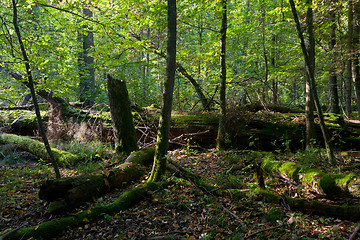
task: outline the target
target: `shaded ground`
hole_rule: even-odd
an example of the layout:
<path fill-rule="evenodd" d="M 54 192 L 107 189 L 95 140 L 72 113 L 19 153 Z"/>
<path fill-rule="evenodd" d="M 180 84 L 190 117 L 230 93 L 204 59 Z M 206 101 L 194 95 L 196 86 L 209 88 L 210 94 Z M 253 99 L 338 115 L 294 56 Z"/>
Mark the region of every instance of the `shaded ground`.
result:
<path fill-rule="evenodd" d="M 153 193 L 151 199 L 146 199 L 131 209 L 112 215 L 106 215 L 95 221 L 85 221 L 83 225 L 72 228 L 60 235 L 55 239 L 167 239 L 211 239 L 241 239 L 260 230 L 267 229 L 285 223 L 282 227 L 256 234 L 250 239 L 348 239 L 356 226 L 354 222 L 337 219 L 321 217 L 290 211 L 286 205 L 275 205 L 253 200 L 247 198 L 234 200 L 224 197 L 215 197 L 212 193 L 203 191 L 190 182 L 169 175 L 169 185 Z M 34 226 L 41 222 L 62 216 L 46 216 L 45 211 L 45 203 L 39 200 L 37 196 L 40 182 L 50 176 L 51 169 L 44 163 L 31 161 L 21 161 L 7 156 L 6 161 L 0 162 L 0 200 L 1 204 L 0 219 L 0 228 L 3 232 L 22 226 Z M 235 188 L 248 189 L 254 186 L 255 182 L 252 166 L 251 152 L 197 152 L 189 150 L 177 150 L 170 153 L 172 159 L 185 167 L 202 176 L 210 182 L 224 188 Z M 267 179 L 267 186 L 277 192 L 294 197 L 304 196 L 315 197 L 311 192 L 298 192 L 290 185 L 276 179 Z M 285 158 L 305 162 L 309 165 L 314 164 L 326 168 L 326 162 L 321 160 L 321 152 L 314 151 L 300 156 L 291 154 Z M 119 191 L 98 200 L 97 204 L 104 204 L 115 200 L 123 191 Z M 69 176 L 79 174 L 76 170 L 63 170 L 63 174 Z M 345 163 L 349 165 L 357 162 L 357 158 L 347 158 Z M 275 158 L 282 158 L 285 154 L 278 154 Z M 287 224 L 290 218 L 295 223 Z M 142 183 L 134 183 L 135 186 Z M 315 156 L 318 156 L 315 163 Z"/>

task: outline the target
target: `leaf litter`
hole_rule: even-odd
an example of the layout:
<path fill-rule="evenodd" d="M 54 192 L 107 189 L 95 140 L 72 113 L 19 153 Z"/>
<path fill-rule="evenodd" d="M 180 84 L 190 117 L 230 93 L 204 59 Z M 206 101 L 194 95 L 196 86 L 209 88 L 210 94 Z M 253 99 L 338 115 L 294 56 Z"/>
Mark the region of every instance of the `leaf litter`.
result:
<path fill-rule="evenodd" d="M 268 203 L 247 198 L 233 200 L 223 196 L 219 197 L 202 190 L 191 182 L 169 175 L 169 182 L 164 188 L 152 193 L 152 197 L 145 199 L 130 209 L 111 215 L 105 215 L 96 220 L 85 220 L 83 225 L 70 228 L 54 239 L 193 239 L 259 239 L 347 239 L 354 230 L 357 224 L 352 221 L 321 217 L 290 210 L 287 206 Z M 63 216 L 59 215 L 46 216 L 46 203 L 38 199 L 38 191 L 41 181 L 51 177 L 51 169 L 43 162 L 21 161 L 23 162 L 0 163 L 0 198 L 1 202 L 0 221 L 0 228 L 3 233 L 19 227 L 35 226 L 42 222 Z M 247 152 L 219 152 L 214 150 L 203 152 L 184 150 L 176 150 L 169 153 L 169 157 L 184 167 L 201 176 L 209 182 L 223 188 L 236 188 L 245 189 L 251 187 L 256 181 Z M 268 181 L 266 185 L 271 185 L 272 190 L 280 193 L 289 192 L 289 186 L 279 181 Z M 123 189 L 103 197 L 95 204 L 104 204 L 114 201 L 127 189 Z M 70 176 L 79 175 L 75 170 L 62 169 L 63 174 Z M 135 183 L 128 189 L 142 183 Z"/>

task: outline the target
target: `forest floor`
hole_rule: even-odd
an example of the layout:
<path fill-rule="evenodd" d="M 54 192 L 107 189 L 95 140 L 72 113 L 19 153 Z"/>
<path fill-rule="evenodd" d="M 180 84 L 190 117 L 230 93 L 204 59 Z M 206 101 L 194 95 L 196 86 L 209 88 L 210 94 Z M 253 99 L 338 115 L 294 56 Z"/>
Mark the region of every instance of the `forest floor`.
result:
<path fill-rule="evenodd" d="M 324 217 L 290 210 L 288 206 L 268 203 L 247 198 L 237 199 L 216 196 L 197 187 L 194 183 L 168 175 L 169 184 L 153 193 L 151 198 L 147 198 L 128 210 L 119 212 L 113 215 L 105 215 L 96 220 L 85 221 L 83 225 L 70 228 L 54 239 L 60 240 L 91 239 L 348 239 L 358 224 L 352 221 Z M 16 156 L 0 156 L 0 234 L 19 227 L 34 226 L 45 221 L 62 217 L 58 215 L 49 216 L 44 213 L 46 209 L 45 202 L 38 199 L 39 186 L 43 180 L 51 177 L 52 170 L 45 162 L 30 160 L 26 154 L 19 159 L 19 155 L 24 153 L 14 152 Z M 256 181 L 249 152 L 221 152 L 213 150 L 202 152 L 191 150 L 175 150 L 170 153 L 169 157 L 184 167 L 201 176 L 209 182 L 223 188 L 237 188 L 245 190 L 254 187 Z M 269 156 L 279 159 L 294 160 L 327 169 L 326 162 L 320 150 L 313 149 L 305 153 L 298 154 L 290 153 L 269 154 Z M 293 197 L 314 197 L 313 193 L 299 192 L 293 186 L 286 184 L 279 179 L 266 178 L 266 186 L 274 192 Z M 123 189 L 98 199 L 97 204 L 104 204 L 114 201 L 127 189 Z M 80 174 L 79 169 L 62 169 L 63 176 L 72 176 Z M 344 164 L 355 163 L 356 158 L 343 158 Z M 143 178 L 142 182 L 133 183 L 128 189 L 143 183 L 147 178 Z M 94 205 L 90 203 L 87 207 Z"/>

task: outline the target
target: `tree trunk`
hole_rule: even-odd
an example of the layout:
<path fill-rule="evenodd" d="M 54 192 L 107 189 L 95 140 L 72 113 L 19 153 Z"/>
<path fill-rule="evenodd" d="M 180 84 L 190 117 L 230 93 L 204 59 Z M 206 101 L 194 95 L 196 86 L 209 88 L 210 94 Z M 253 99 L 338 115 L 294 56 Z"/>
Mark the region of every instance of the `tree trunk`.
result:
<path fill-rule="evenodd" d="M 353 49 L 354 49 L 352 61 L 352 78 L 354 86 L 354 91 L 356 103 L 357 108 L 359 117 L 360 117 L 360 71 L 359 60 L 360 54 L 358 48 L 359 50 L 360 44 L 360 2 L 355 2 L 354 5 L 354 21 L 353 42 Z"/>
<path fill-rule="evenodd" d="M 80 38 L 82 45 L 82 50 L 79 57 L 79 73 L 80 77 L 79 90 L 79 99 L 85 107 L 93 105 L 95 100 L 95 91 L 94 93 L 95 85 L 95 79 L 94 58 L 88 54 L 89 52 L 94 45 L 94 39 L 93 34 L 92 27 L 88 27 L 87 25 L 83 25 L 82 28 L 85 34 L 80 34 L 79 38 Z M 84 8 L 83 11 L 84 16 L 89 19 L 93 17 L 92 11 L 87 8 Z"/>
<path fill-rule="evenodd" d="M 64 211 L 72 210 L 82 205 L 86 202 L 92 202 L 96 198 L 100 197 L 118 188 L 120 189 L 134 181 L 138 180 L 146 174 L 144 166 L 149 165 L 153 159 L 154 155 L 154 148 L 146 148 L 132 153 L 124 163 L 103 174 L 89 175 L 85 175 L 74 177 L 63 178 L 58 180 L 48 180 L 41 185 L 39 194 L 39 198 L 51 203 L 48 208 L 48 213 L 56 213 Z"/>
<path fill-rule="evenodd" d="M 25 65 L 27 75 L 28 79 L 28 82 L 32 97 L 36 115 L 37 116 L 38 126 L 39 131 L 41 136 L 44 143 L 45 148 L 49 158 L 53 166 L 56 177 L 56 178 L 60 178 L 61 177 L 59 169 L 56 161 L 51 150 L 50 145 L 47 138 L 45 133 L 45 129 L 42 122 L 39 108 L 34 87 L 34 85 L 31 70 L 29 63 L 30 62 L 27 55 L 21 36 L 20 30 L 18 26 L 17 19 L 17 10 L 16 1 L 12 0 L 13 12 L 13 23 L 19 44 Z"/>
<path fill-rule="evenodd" d="M 351 116 L 352 110 L 351 106 L 352 88 L 352 65 L 353 45 L 353 12 L 354 8 L 353 3 L 354 5 L 353 0 L 349 0 L 348 19 L 348 34 L 347 45 L 348 58 L 346 67 L 347 67 L 346 75 L 345 90 L 345 105 L 346 113 L 350 118 Z"/>
<path fill-rule="evenodd" d="M 226 136 L 226 130 L 225 126 L 226 120 L 226 83 L 226 43 L 227 21 L 227 0 L 221 0 L 222 16 L 221 21 L 220 38 L 221 36 L 220 43 L 220 109 L 219 124 L 217 140 L 217 149 L 221 150 L 225 148 Z"/>
<path fill-rule="evenodd" d="M 322 110 L 317 93 L 314 75 L 311 71 L 311 63 L 307 52 L 305 43 L 297 13 L 295 5 L 293 0 L 289 0 L 294 18 L 296 25 L 297 30 L 301 45 L 301 47 L 304 57 L 306 65 L 306 69 L 310 79 L 310 90 L 313 97 L 319 120 L 320 125 L 322 132 L 329 162 L 333 165 L 337 164 L 336 163 L 336 159 L 335 159 L 333 147 L 330 141 L 329 135 L 326 127 Z"/>
<path fill-rule="evenodd" d="M 115 149 L 118 153 L 122 152 L 129 153 L 138 149 L 136 133 L 132 117 L 130 102 L 126 85 L 125 81 L 112 78 L 110 75 L 107 75 L 108 96 L 111 116 L 115 140 Z"/>
<path fill-rule="evenodd" d="M 336 68 L 337 61 L 336 56 L 336 51 L 335 47 L 336 43 L 336 2 L 335 0 L 330 0 L 331 9 L 330 12 L 330 30 L 328 46 L 329 46 L 329 60 L 330 64 L 329 69 L 329 102 L 330 112 L 333 113 L 340 114 L 339 98 L 338 89 L 337 77 Z"/>
<path fill-rule="evenodd" d="M 159 122 L 159 128 L 157 138 L 156 148 L 153 166 L 151 174 L 148 180 L 149 182 L 154 181 L 159 181 L 162 177 L 166 170 L 167 161 L 166 160 L 166 156 L 168 149 L 168 145 L 170 126 L 172 105 L 176 66 L 176 36 L 177 32 L 176 25 L 176 19 L 177 15 L 176 8 L 176 0 L 168 0 L 168 18 L 167 37 L 168 35 L 167 44 L 166 74 L 165 78 L 163 100 L 163 104 Z"/>
<path fill-rule="evenodd" d="M 309 74 L 305 71 L 305 92 L 306 96 L 305 101 L 305 111 L 306 117 L 305 121 L 306 125 L 306 146 L 308 146 L 312 141 L 316 139 L 316 129 L 314 119 L 314 101 L 310 89 L 310 79 Z M 313 26 L 313 17 L 312 0 L 307 0 L 306 3 L 308 7 L 306 14 L 306 26 L 307 52 L 309 57 L 310 65 L 310 70 L 314 76 L 315 74 L 315 42 Z"/>

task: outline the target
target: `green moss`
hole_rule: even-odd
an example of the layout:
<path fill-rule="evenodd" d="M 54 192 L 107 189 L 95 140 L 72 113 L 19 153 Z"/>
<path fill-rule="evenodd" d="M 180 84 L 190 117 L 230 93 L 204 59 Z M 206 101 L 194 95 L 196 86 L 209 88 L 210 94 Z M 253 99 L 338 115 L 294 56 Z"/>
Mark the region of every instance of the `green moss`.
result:
<path fill-rule="evenodd" d="M 279 169 L 280 171 L 284 173 L 290 178 L 296 181 L 299 181 L 299 173 L 300 167 L 294 163 L 292 162 L 284 162 Z"/>
<path fill-rule="evenodd" d="M 49 160 L 49 158 L 43 143 L 34 139 L 32 139 L 28 137 L 19 136 L 12 134 L 8 134 L 2 133 L 4 134 L 0 134 L 0 143 L 7 144 L 9 143 L 18 145 L 19 147 L 20 148 L 26 151 L 30 152 L 39 157 L 44 159 L 45 160 Z M 73 165 L 78 162 L 82 160 L 82 157 L 54 148 L 52 148 L 52 152 L 56 161 L 57 161 L 60 166 L 68 166 Z"/>
<path fill-rule="evenodd" d="M 335 175 L 334 178 L 337 185 L 342 188 L 347 189 L 347 187 L 350 182 L 356 178 L 356 175 L 353 173 L 351 173 L 349 174 L 344 175 L 344 174 Z"/>
<path fill-rule="evenodd" d="M 218 125 L 218 115 L 213 113 L 201 113 L 191 112 L 189 113 L 172 113 L 171 124 L 180 127 L 186 127 L 190 125 L 206 125 L 204 126 L 213 125 Z"/>

